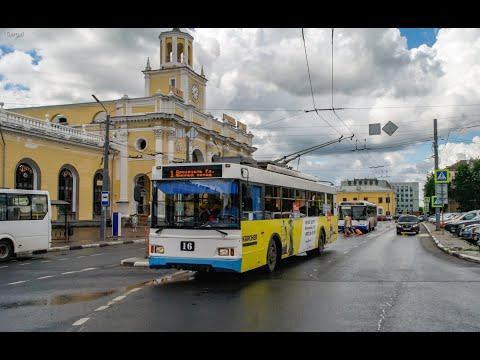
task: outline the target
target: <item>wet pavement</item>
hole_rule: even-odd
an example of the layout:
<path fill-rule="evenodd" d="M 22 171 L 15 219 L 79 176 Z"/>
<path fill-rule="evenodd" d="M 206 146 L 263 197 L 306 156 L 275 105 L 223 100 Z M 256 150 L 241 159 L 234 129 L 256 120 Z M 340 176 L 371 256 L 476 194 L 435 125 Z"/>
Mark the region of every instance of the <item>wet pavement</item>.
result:
<path fill-rule="evenodd" d="M 121 228 L 121 236 L 112 236 L 112 227 L 107 227 L 106 238 L 104 241 L 100 236 L 100 227 L 77 227 L 73 228 L 73 235 L 68 236 L 68 239 L 54 240 L 52 238 L 51 248 L 57 248 L 72 247 L 70 248 L 86 247 L 96 245 L 102 246 L 102 244 L 114 245 L 117 241 L 119 244 L 132 241 L 139 242 L 144 241 L 149 229 L 142 226 L 139 226 L 136 233 L 129 227 Z"/>
<path fill-rule="evenodd" d="M 428 222 L 422 222 L 423 226 L 425 227 L 432 238 L 435 242 L 438 247 L 444 251 L 454 256 L 473 262 L 480 263 L 480 247 L 474 244 L 462 239 L 455 234 L 452 234 L 441 228 L 438 232 L 436 229 L 436 225 Z"/>

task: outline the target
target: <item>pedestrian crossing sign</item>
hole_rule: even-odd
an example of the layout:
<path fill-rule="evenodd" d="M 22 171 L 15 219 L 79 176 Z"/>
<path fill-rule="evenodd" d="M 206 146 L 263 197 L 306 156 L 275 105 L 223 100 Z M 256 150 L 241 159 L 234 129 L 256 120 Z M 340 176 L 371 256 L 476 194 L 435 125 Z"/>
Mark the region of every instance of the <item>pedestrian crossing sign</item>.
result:
<path fill-rule="evenodd" d="M 443 207 L 443 199 L 441 197 L 437 196 L 433 196 L 431 197 L 432 201 L 432 205 L 431 206 L 432 208 L 437 207 Z"/>
<path fill-rule="evenodd" d="M 447 169 L 439 169 L 435 170 L 435 179 L 434 179 L 436 184 L 446 184 L 450 182 L 450 177 L 449 170 Z"/>

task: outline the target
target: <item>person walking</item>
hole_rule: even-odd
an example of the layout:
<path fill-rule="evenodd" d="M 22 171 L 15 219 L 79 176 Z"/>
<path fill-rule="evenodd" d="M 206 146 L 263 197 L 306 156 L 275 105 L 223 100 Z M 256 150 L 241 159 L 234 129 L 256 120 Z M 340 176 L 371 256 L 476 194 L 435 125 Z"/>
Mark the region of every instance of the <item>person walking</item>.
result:
<path fill-rule="evenodd" d="M 134 214 L 132 217 L 132 226 L 133 232 L 137 232 L 138 221 L 138 217 L 137 214 Z"/>
<path fill-rule="evenodd" d="M 352 222 L 350 217 L 348 214 L 344 216 L 344 236 L 348 237 L 351 233 L 352 232 L 351 228 L 352 226 Z"/>

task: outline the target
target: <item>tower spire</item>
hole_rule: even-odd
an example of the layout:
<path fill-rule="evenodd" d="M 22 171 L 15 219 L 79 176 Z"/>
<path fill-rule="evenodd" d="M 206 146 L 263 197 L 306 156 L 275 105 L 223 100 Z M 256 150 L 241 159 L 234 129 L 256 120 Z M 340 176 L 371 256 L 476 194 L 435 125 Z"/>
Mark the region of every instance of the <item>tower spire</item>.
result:
<path fill-rule="evenodd" d="M 204 77 L 205 77 L 203 65 L 202 64 L 201 71 L 201 76 Z"/>
<path fill-rule="evenodd" d="M 151 69 L 150 63 L 149 60 L 149 56 L 147 59 L 147 63 L 145 69 L 145 71 L 150 71 Z"/>

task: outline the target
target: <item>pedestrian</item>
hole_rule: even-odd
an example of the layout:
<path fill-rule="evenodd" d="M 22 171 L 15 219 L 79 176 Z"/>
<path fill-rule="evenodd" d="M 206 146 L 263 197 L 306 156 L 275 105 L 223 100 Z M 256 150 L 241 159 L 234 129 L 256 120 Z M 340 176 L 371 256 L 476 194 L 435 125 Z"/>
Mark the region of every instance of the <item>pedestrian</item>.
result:
<path fill-rule="evenodd" d="M 344 216 L 344 236 L 348 237 L 351 233 L 352 232 L 351 228 L 352 226 L 352 222 L 350 217 L 348 214 Z"/>
<path fill-rule="evenodd" d="M 132 226 L 133 232 L 137 232 L 138 218 L 137 214 L 134 214 L 132 217 Z"/>

